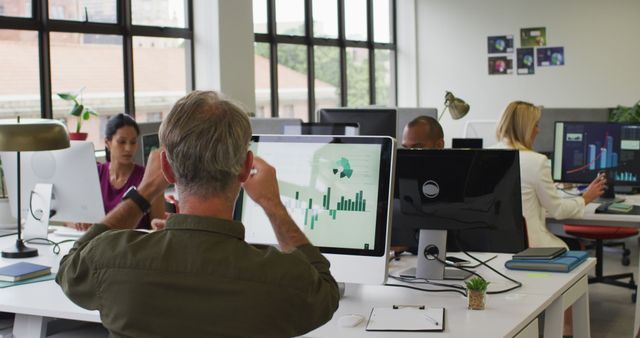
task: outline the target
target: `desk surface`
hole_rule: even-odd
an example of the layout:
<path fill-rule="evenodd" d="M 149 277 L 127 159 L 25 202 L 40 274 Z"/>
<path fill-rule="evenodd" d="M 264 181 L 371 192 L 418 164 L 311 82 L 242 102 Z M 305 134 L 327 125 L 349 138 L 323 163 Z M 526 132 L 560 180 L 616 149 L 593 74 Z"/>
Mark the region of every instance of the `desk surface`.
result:
<path fill-rule="evenodd" d="M 376 306 L 388 307 L 397 304 L 411 304 L 445 308 L 445 331 L 436 333 L 440 337 L 512 337 L 522 330 L 555 300 L 590 271 L 595 265 L 595 259 L 591 258 L 569 273 L 515 271 L 504 269 L 504 263 L 511 255 L 500 255 L 490 262 L 491 266 L 524 284 L 521 288 L 502 294 L 487 295 L 487 308 L 482 311 L 468 310 L 466 298 L 456 293 L 443 293 L 425 292 L 403 288 L 378 285 L 347 285 L 345 296 L 341 299 L 339 308 L 330 322 L 304 336 L 307 337 L 389 337 L 391 332 L 366 332 L 366 321 L 372 308 Z M 477 270 L 483 277 L 491 281 L 490 290 L 499 290 L 514 285 L 496 274 L 483 267 Z M 358 314 L 365 317 L 365 321 L 352 328 L 341 327 L 338 323 L 339 318 L 347 314 Z M 406 256 L 398 262 L 394 261 L 390 267 L 390 275 L 396 274 L 415 263 L 416 257 Z M 394 332 L 392 337 L 416 337 L 417 333 L 407 332 Z M 431 286 L 413 285 L 424 288 L 436 288 Z M 390 279 L 388 283 L 395 284 L 400 283 Z"/>
<path fill-rule="evenodd" d="M 22 285 L 0 289 L 0 311 L 23 314 L 95 322 L 100 322 L 99 311 L 88 311 L 72 303 L 64 294 L 58 284 L 52 280 L 48 281 Z M 71 248 L 72 242 L 61 244 L 61 254 L 55 255 L 52 251 L 52 246 L 46 245 L 28 244 L 29 247 L 37 248 L 39 256 L 26 259 L 14 259 L 0 258 L 0 266 L 8 265 L 20 261 L 26 261 L 53 267 L 52 271 L 57 272 L 61 257 Z M 15 236 L 0 238 L 0 248 L 9 247 L 15 243 Z M 62 241 L 70 238 L 57 237 L 50 234 L 49 238 L 54 241 Z"/>
<path fill-rule="evenodd" d="M 587 225 L 610 226 L 625 226 L 640 227 L 640 215 L 616 214 L 605 214 L 595 213 L 596 208 L 599 206 L 599 203 L 590 203 L 585 208 L 584 214 L 582 218 L 556 220 L 551 217 L 546 217 L 553 222 L 561 222 L 564 224 L 578 224 Z M 625 203 L 640 205 L 640 195 L 618 195 L 625 198 Z"/>
<path fill-rule="evenodd" d="M 442 307 L 446 308 L 445 331 L 437 336 L 446 337 L 495 337 L 514 336 L 528 325 L 556 299 L 595 266 L 595 260 L 590 259 L 569 273 L 528 272 L 505 270 L 504 263 L 510 255 L 501 255 L 489 263 L 500 272 L 506 273 L 524 284 L 522 288 L 504 294 L 488 295 L 486 311 L 468 311 L 465 297 L 456 293 L 429 293 L 397 287 L 378 285 L 347 285 L 345 296 L 341 299 L 339 309 L 329 323 L 304 336 L 309 337 L 389 337 L 389 332 L 365 332 L 366 320 L 354 328 L 339 327 L 338 320 L 342 315 L 356 313 L 368 318 L 371 309 L 375 306 L 390 306 L 396 304 L 422 304 L 433 307 Z M 80 308 L 67 299 L 55 281 L 48 281 L 0 289 L 0 311 L 4 311 L 32 316 L 49 317 L 95 322 L 100 322 L 99 312 Z M 25 260 L 36 263 L 50 265 L 56 272 L 62 254 L 57 256 L 52 253 L 51 246 L 29 244 L 38 248 L 40 256 Z M 512 284 L 484 268 L 478 270 L 484 277 L 491 281 L 490 290 L 502 289 Z M 407 256 L 390 264 L 390 274 L 396 274 L 402 270 L 415 264 L 415 257 Z M 0 238 L 0 246 L 7 247 L 13 244 L 14 238 Z M 393 337 L 415 337 L 415 333 L 394 332 Z M 16 260 L 0 258 L 0 266 L 16 262 Z M 61 252 L 67 252 L 72 243 L 64 243 Z M 57 241 L 68 239 L 51 235 L 50 239 Z M 390 279 L 388 283 L 400 283 Z"/>

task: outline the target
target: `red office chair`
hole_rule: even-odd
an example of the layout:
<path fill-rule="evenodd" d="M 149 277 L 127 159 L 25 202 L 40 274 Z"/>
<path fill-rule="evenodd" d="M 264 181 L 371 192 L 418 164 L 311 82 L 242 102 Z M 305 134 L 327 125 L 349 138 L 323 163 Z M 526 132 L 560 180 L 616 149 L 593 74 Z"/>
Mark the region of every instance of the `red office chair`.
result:
<path fill-rule="evenodd" d="M 627 273 L 611 275 L 603 275 L 603 254 L 604 240 L 611 239 L 621 239 L 634 236 L 639 233 L 638 229 L 629 227 L 592 226 L 580 225 L 564 225 L 564 231 L 568 234 L 581 238 L 585 238 L 595 240 L 595 246 L 597 262 L 596 263 L 596 275 L 589 278 L 589 283 L 601 283 L 632 289 L 632 301 L 636 303 L 636 293 L 637 287 L 632 273 Z M 623 265 L 629 265 L 629 250 L 623 246 L 623 256 L 622 261 Z M 629 278 L 627 283 L 618 280 Z"/>

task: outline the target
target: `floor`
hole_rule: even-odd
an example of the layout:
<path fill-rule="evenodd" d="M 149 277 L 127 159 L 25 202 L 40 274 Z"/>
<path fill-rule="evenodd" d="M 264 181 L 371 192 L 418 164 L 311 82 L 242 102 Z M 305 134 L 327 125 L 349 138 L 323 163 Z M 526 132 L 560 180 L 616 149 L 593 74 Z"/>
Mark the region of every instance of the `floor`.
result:
<path fill-rule="evenodd" d="M 635 305 L 631 300 L 631 291 L 623 288 L 602 284 L 592 284 L 589 286 L 591 337 L 597 338 L 623 338 L 634 337 L 633 331 L 635 311 Z M 604 274 L 614 274 L 626 272 L 633 272 L 637 283 L 638 281 L 638 237 L 633 237 L 625 240 L 624 242 L 631 251 L 631 261 L 630 265 L 626 267 L 621 264 L 621 254 L 613 252 L 604 251 Z M 596 255 L 591 250 L 592 256 Z"/>

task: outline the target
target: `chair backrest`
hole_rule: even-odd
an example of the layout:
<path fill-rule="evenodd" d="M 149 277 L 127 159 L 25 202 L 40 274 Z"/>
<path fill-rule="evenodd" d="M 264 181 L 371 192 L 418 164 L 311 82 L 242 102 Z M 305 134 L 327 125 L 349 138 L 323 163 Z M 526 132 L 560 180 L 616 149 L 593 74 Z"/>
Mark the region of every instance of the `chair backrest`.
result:
<path fill-rule="evenodd" d="M 483 139 L 483 146 L 488 147 L 496 143 L 497 143 L 495 135 L 497 123 L 497 120 L 469 120 L 464 123 L 463 133 L 462 137 L 467 138 L 479 138 Z"/>

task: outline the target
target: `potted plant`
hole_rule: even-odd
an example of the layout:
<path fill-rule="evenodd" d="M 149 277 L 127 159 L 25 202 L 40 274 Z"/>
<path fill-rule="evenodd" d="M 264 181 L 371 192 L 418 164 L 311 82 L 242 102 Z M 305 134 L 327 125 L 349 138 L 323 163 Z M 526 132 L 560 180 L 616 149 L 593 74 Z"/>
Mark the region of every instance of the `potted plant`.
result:
<path fill-rule="evenodd" d="M 477 310 L 484 310 L 486 301 L 486 292 L 487 288 L 490 283 L 479 277 L 475 277 L 465 282 L 467 293 L 468 305 L 468 309 Z"/>
<path fill-rule="evenodd" d="M 609 118 L 610 122 L 629 123 L 640 123 L 640 100 L 636 104 L 630 107 L 622 106 L 620 105 L 610 111 Z"/>
<path fill-rule="evenodd" d="M 87 106 L 82 103 L 82 94 L 84 87 L 76 93 L 70 92 L 61 92 L 57 93 L 58 97 L 66 101 L 72 101 L 73 105 L 68 114 L 76 117 L 76 127 L 75 132 L 70 132 L 68 137 L 72 140 L 87 140 L 87 133 L 81 132 L 82 122 L 88 120 L 92 115 L 97 116 L 98 114 L 95 110 Z"/>

